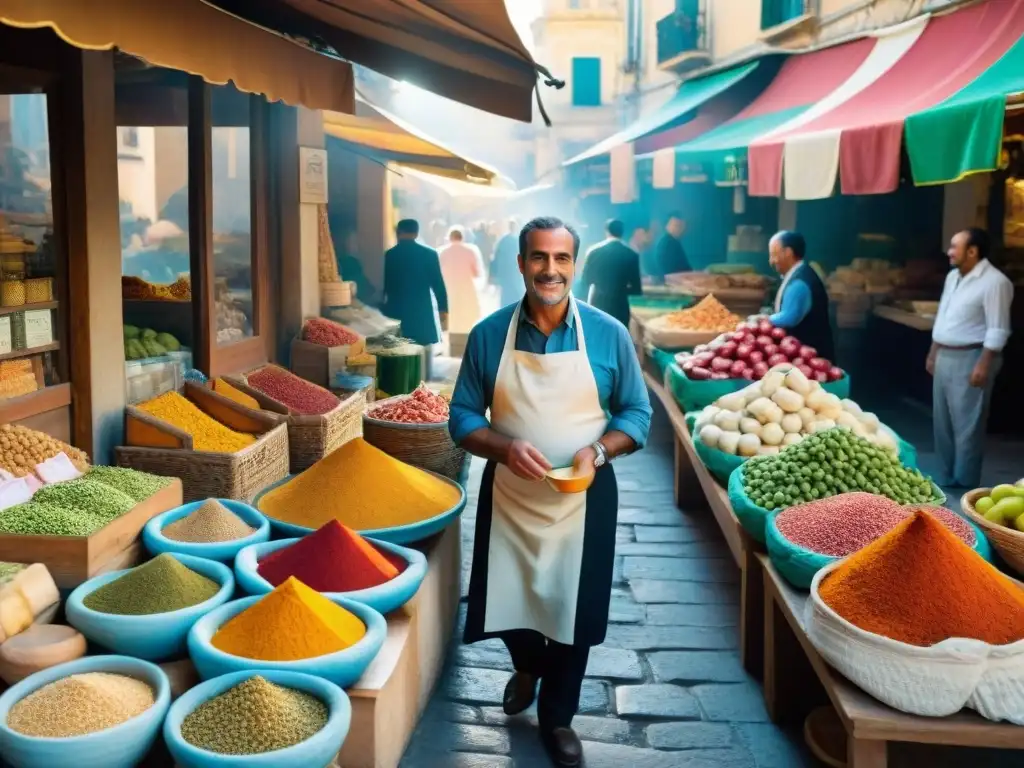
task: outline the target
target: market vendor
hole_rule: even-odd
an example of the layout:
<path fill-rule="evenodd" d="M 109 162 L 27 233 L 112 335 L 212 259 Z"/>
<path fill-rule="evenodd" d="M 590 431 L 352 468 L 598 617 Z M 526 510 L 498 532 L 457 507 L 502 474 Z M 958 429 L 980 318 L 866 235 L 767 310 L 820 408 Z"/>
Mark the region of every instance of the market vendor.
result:
<path fill-rule="evenodd" d="M 466 643 L 500 637 L 508 648 L 515 670 L 504 691 L 503 708 L 508 715 L 520 714 L 532 704 L 539 688 L 538 717 L 542 740 L 557 766 L 578 766 L 582 759 L 582 744 L 570 726 L 578 708 L 590 648 L 604 641 L 608 620 L 615 545 L 617 486 L 610 460 L 643 447 L 648 434 L 652 409 L 632 343 L 624 325 L 570 296 L 580 237 L 558 218 L 537 218 L 527 224 L 518 235 L 519 267 L 525 281 L 526 297 L 482 320 L 471 332 L 452 399 L 449 426 L 453 440 L 473 454 L 487 459 L 480 492 L 465 638 Z M 559 494 L 544 479 L 548 469 L 573 466 L 580 473 L 597 473 L 586 493 Z"/>
<path fill-rule="evenodd" d="M 628 296 L 642 294 L 639 254 L 623 242 L 625 228 L 623 222 L 613 218 L 606 223 L 607 238 L 590 249 L 585 256 L 580 280 L 581 294 L 593 306 L 606 312 L 628 327 L 630 311 Z"/>
<path fill-rule="evenodd" d="M 988 261 L 990 241 L 987 231 L 971 228 L 953 235 L 948 253 L 952 269 L 946 280 L 933 328 L 931 348 L 926 363 L 927 371 L 933 375 L 933 416 L 935 449 L 941 463 L 939 484 L 948 487 L 976 488 L 980 485 L 987 417 L 994 381 L 1002 365 L 1002 353 L 1011 333 L 1011 307 L 1014 291 L 1010 279 Z"/>
<path fill-rule="evenodd" d="M 815 348 L 819 356 L 830 360 L 834 359 L 834 345 L 830 318 L 828 293 L 819 275 L 805 260 L 806 242 L 802 234 L 792 231 L 780 231 L 772 237 L 769 243 L 769 262 L 783 279 L 776 296 L 774 311 L 768 318 L 773 325 L 783 328 L 803 344 Z"/>

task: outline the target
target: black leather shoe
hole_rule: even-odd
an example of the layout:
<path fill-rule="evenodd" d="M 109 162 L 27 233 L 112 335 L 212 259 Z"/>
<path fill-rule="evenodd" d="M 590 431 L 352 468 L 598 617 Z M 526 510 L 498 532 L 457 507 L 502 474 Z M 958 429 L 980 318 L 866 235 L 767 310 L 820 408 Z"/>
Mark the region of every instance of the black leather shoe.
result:
<path fill-rule="evenodd" d="M 520 672 L 515 672 L 509 680 L 506 686 L 503 697 L 503 710 L 506 715 L 518 715 L 530 707 L 535 700 L 538 677 Z"/>
<path fill-rule="evenodd" d="M 556 766 L 560 768 L 576 768 L 582 764 L 583 754 L 582 742 L 571 728 L 559 727 L 543 734 L 542 738 L 549 755 Z"/>

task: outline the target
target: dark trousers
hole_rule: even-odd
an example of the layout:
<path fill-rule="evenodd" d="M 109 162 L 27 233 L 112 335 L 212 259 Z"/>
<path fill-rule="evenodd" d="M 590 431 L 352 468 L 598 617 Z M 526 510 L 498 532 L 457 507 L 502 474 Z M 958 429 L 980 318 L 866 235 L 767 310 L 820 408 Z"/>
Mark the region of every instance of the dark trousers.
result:
<path fill-rule="evenodd" d="M 542 732 L 561 727 L 569 727 L 578 710 L 581 691 L 589 656 L 590 646 L 582 645 L 564 645 L 546 638 L 538 632 L 531 630 L 515 630 L 502 633 L 501 638 L 507 647 L 516 671 L 541 678 L 541 683 L 537 703 L 538 722 Z"/>

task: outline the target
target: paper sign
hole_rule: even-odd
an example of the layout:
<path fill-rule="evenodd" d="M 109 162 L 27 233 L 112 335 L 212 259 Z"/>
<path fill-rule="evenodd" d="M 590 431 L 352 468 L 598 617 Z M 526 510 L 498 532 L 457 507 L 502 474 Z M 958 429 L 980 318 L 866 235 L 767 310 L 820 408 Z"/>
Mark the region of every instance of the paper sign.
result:
<path fill-rule="evenodd" d="M 24 313 L 26 348 L 50 345 L 53 341 L 52 316 L 51 310 L 30 310 Z"/>
<path fill-rule="evenodd" d="M 652 186 L 656 189 L 673 189 L 676 182 L 676 153 L 674 147 L 669 147 L 655 152 L 653 159 Z"/>
<path fill-rule="evenodd" d="M 47 484 L 56 483 L 74 479 L 82 475 L 65 453 L 61 452 L 55 456 L 35 466 L 35 473 Z"/>
<path fill-rule="evenodd" d="M 0 316 L 0 354 L 4 354 L 13 352 L 11 319 L 10 315 Z"/>
<path fill-rule="evenodd" d="M 327 150 L 318 148 L 299 147 L 300 198 L 300 203 L 319 204 L 324 204 L 328 203 L 327 156 Z"/>
<path fill-rule="evenodd" d="M 34 492 L 23 477 L 17 479 L 8 481 L 0 485 L 0 511 L 8 508 L 31 500 Z"/>
<path fill-rule="evenodd" d="M 610 203 L 615 204 L 622 204 L 634 202 L 636 195 L 636 176 L 633 146 L 630 142 L 618 146 L 610 151 Z"/>

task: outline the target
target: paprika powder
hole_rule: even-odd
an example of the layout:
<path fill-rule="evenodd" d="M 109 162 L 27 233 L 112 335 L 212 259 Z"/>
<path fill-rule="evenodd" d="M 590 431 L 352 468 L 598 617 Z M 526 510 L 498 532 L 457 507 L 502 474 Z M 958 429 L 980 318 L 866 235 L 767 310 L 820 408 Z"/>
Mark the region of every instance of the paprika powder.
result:
<path fill-rule="evenodd" d="M 819 582 L 818 595 L 838 615 L 863 630 L 909 644 L 927 647 L 953 637 L 976 639 L 994 645 L 1003 645 L 1024 639 L 1024 589 L 1002 574 L 964 543 L 934 516 L 925 510 L 918 510 L 887 533 L 843 561 Z"/>

